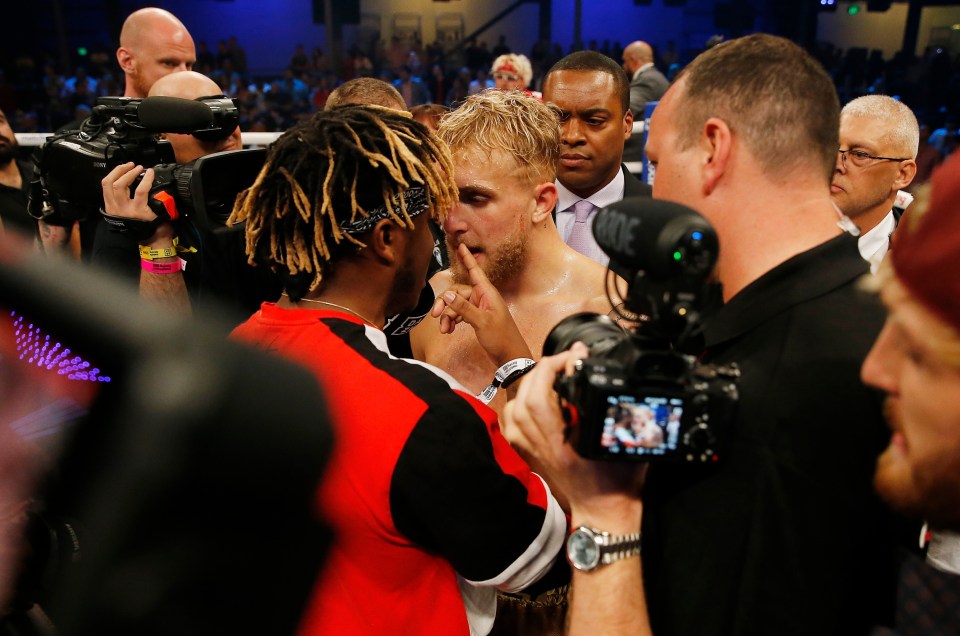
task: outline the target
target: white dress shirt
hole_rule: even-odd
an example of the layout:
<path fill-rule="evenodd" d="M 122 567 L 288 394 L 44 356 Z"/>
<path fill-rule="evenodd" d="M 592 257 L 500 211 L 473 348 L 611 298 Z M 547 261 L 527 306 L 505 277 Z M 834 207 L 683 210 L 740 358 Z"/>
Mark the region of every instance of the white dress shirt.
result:
<path fill-rule="evenodd" d="M 572 231 L 575 219 L 572 206 L 583 199 L 573 193 L 557 181 L 558 196 L 556 222 L 560 235 L 566 243 Z M 625 183 L 622 167 L 610 182 L 600 190 L 585 199 L 599 209 L 617 202 L 623 199 Z M 596 243 L 592 235 L 592 228 L 597 212 L 593 212 L 588 222 L 591 231 L 589 239 L 590 247 L 586 252 L 587 256 L 601 264 L 606 266 L 610 259 Z"/>
<path fill-rule="evenodd" d="M 870 264 L 871 273 L 875 274 L 889 248 L 890 238 L 896 227 L 896 220 L 892 209 L 878 225 L 860 236 L 858 240 L 858 248 L 862 257 Z"/>

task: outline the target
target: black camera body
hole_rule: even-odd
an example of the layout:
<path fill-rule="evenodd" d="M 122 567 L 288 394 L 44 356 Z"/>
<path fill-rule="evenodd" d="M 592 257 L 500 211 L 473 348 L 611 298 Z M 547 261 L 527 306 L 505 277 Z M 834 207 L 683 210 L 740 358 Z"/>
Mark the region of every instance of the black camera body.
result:
<path fill-rule="evenodd" d="M 662 460 L 703 463 L 719 460 L 723 426 L 730 420 L 737 401 L 736 368 L 698 364 L 695 357 L 668 350 L 645 350 L 636 344 L 631 336 L 604 316 L 580 315 L 608 328 L 612 347 L 591 347 L 591 356 L 578 362 L 572 375 L 559 377 L 556 387 L 559 395 L 566 401 L 569 420 L 569 440 L 580 455 L 592 459 L 650 461 Z"/>
<path fill-rule="evenodd" d="M 599 245 L 611 256 L 611 268 L 626 275 L 629 285 L 623 306 L 615 311 L 635 326 L 628 330 L 606 316 L 586 313 L 569 316 L 554 327 L 544 343 L 544 356 L 564 350 L 580 340 L 589 348 L 589 357 L 578 362 L 572 375 L 559 377 L 555 385 L 568 418 L 567 438 L 581 456 L 593 459 L 621 461 L 660 461 L 704 463 L 720 460 L 725 430 L 735 413 L 738 400 L 738 367 L 704 364 L 683 350 L 699 328 L 701 313 L 709 302 L 707 278 L 715 263 L 719 248 L 715 231 L 702 216 L 686 207 L 665 201 L 638 198 L 625 200 L 601 210 L 594 223 L 594 235 Z"/>
<path fill-rule="evenodd" d="M 149 98 L 99 97 L 91 115 L 77 130 L 69 130 L 50 137 L 35 158 L 36 167 L 28 208 L 31 215 L 49 224 L 63 226 L 100 214 L 103 204 L 101 181 L 116 166 L 129 162 L 154 169 L 156 176 L 151 191 L 150 207 L 161 219 L 176 218 L 195 211 L 202 225 L 223 227 L 220 199 L 215 202 L 193 196 L 198 192 L 216 191 L 221 199 L 227 196 L 231 208 L 238 192 L 252 183 L 265 158 L 265 150 L 230 151 L 208 156 L 192 164 L 177 164 L 171 144 L 157 137 L 159 132 L 189 134 L 206 141 L 224 139 L 234 132 L 239 121 L 239 112 L 233 101 L 220 95 L 195 100 L 158 96 Z M 135 233 L 138 223 L 118 217 L 106 217 L 114 230 Z M 207 183 L 197 183 L 202 173 L 207 175 Z M 207 168 L 201 172 L 198 163 L 204 159 Z M 205 215 L 209 207 L 216 208 L 214 215 Z"/>

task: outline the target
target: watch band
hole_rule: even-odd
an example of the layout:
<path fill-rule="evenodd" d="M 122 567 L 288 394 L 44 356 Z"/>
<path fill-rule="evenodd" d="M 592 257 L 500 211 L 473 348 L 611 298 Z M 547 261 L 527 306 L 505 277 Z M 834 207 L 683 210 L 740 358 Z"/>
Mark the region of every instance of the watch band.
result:
<path fill-rule="evenodd" d="M 624 535 L 612 535 L 607 532 L 585 526 L 580 526 L 569 535 L 567 542 L 567 557 L 571 564 L 579 570 L 587 572 L 621 559 L 639 555 L 641 551 L 641 532 Z"/>
<path fill-rule="evenodd" d="M 633 533 L 625 535 L 612 536 L 604 532 L 601 536 L 608 537 L 608 543 L 601 547 L 601 563 L 605 565 L 629 557 L 641 554 L 641 533 Z"/>

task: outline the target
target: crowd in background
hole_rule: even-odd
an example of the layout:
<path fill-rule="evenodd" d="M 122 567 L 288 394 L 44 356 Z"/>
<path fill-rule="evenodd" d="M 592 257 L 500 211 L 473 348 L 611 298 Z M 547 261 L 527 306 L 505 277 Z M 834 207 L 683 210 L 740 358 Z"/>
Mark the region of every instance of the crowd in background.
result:
<path fill-rule="evenodd" d="M 381 40 L 377 35 L 367 47 L 352 46 L 335 66 L 322 48 L 297 44 L 285 69 L 278 75 L 253 73 L 242 45 L 232 36 L 218 42 L 214 51 L 205 41 L 198 41 L 196 70 L 214 79 L 226 94 L 240 99 L 242 131 L 280 132 L 323 107 L 331 91 L 344 81 L 361 76 L 377 77 L 398 85 L 407 81 L 414 83 L 414 103 L 432 103 L 454 108 L 470 94 L 494 85 L 488 71 L 496 56 L 512 51 L 503 35 L 493 47 L 472 38 L 450 52 L 439 42 L 425 45 L 417 38 Z M 882 51 L 859 48 L 844 50 L 822 42 L 814 52 L 835 82 L 842 103 L 866 94 L 893 94 L 908 104 L 934 137 L 930 141 L 944 156 L 956 148 L 960 116 L 960 56 L 932 46 L 920 57 L 901 52 L 886 60 Z M 98 96 L 123 94 L 123 77 L 110 48 L 94 49 L 68 69 L 50 57 L 17 56 L 12 68 L 0 71 L 0 109 L 10 114 L 15 132 L 50 132 L 69 122 L 87 117 Z M 533 71 L 532 89 L 539 89 L 544 72 L 566 53 L 583 49 L 595 50 L 621 62 L 623 49 L 619 42 L 576 42 L 565 52 L 559 43 L 537 42 L 528 53 Z M 670 80 L 697 51 L 681 54 L 672 40 L 655 52 L 657 65 Z"/>

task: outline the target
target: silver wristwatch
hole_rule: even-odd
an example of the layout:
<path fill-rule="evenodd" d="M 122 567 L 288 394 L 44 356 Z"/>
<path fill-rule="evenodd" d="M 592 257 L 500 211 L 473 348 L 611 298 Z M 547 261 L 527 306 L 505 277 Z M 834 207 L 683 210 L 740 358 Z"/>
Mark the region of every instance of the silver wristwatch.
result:
<path fill-rule="evenodd" d="M 586 572 L 591 571 L 602 565 L 608 564 L 621 559 L 639 555 L 641 551 L 641 533 L 617 536 L 592 528 L 581 526 L 572 532 L 567 539 L 567 556 L 570 563 L 579 570 Z"/>

